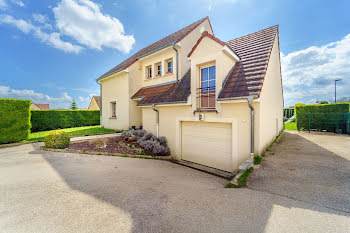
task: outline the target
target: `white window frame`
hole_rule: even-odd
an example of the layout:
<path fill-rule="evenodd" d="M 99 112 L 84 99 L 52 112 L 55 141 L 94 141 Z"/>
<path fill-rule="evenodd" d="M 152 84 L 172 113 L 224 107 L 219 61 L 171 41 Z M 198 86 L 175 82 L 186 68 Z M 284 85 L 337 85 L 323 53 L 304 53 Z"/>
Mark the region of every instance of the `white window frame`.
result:
<path fill-rule="evenodd" d="M 157 74 L 158 76 L 162 76 L 162 66 L 163 65 L 159 64 L 157 66 Z"/>
<path fill-rule="evenodd" d="M 110 114 L 110 118 L 117 118 L 117 108 L 116 101 L 111 101 L 110 104 L 110 112 L 111 110 Z M 113 108 L 114 105 L 114 110 Z"/>
<path fill-rule="evenodd" d="M 145 68 L 146 69 L 145 72 L 145 79 L 151 79 L 152 77 L 152 66 L 150 65 Z"/>
<path fill-rule="evenodd" d="M 174 69 L 173 65 L 174 65 L 172 58 L 171 60 L 168 60 L 167 63 L 167 73 L 173 73 L 173 69 Z M 171 64 L 171 66 L 170 66 L 169 67 L 170 62 Z M 171 72 L 170 69 L 170 68 L 171 67 L 171 68 Z"/>

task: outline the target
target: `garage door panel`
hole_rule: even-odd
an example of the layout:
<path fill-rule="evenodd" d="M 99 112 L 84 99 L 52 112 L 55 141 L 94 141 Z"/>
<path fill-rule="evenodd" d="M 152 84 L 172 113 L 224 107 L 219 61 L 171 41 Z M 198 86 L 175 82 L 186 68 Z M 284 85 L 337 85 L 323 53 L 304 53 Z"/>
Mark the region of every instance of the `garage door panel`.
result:
<path fill-rule="evenodd" d="M 231 124 L 223 123 L 194 122 L 193 122 L 182 122 L 182 159 L 227 171 L 232 171 L 231 163 L 232 157 L 232 128 Z"/>

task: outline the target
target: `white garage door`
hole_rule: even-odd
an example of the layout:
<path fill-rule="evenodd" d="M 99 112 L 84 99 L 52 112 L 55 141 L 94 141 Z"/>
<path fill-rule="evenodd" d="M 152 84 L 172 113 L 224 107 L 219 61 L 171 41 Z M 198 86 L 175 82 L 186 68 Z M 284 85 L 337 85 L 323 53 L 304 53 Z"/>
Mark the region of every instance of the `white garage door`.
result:
<path fill-rule="evenodd" d="M 191 122 L 182 122 L 182 159 L 215 168 L 226 171 L 232 172 L 232 125 L 227 123 Z"/>

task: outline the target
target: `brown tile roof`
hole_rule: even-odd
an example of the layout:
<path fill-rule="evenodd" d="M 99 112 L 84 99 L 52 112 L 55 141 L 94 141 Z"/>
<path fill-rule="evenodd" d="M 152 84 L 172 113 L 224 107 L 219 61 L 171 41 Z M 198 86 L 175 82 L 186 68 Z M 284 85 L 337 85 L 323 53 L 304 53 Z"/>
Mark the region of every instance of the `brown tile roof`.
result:
<path fill-rule="evenodd" d="M 36 106 L 42 110 L 50 110 L 49 104 L 40 104 L 34 103 Z"/>
<path fill-rule="evenodd" d="M 219 95 L 219 99 L 250 96 L 259 96 L 261 91 L 272 48 L 274 43 L 275 38 L 278 33 L 278 25 L 276 25 L 260 31 L 241 37 L 231 40 L 226 43 L 241 59 L 231 70 L 226 79 L 223 87 Z"/>
<path fill-rule="evenodd" d="M 242 97 L 255 95 L 259 95 L 261 90 L 275 37 L 278 33 L 278 26 L 274 26 L 224 43 L 231 48 L 241 59 L 231 70 L 226 79 L 222 90 L 219 95 L 219 99 L 223 98 Z M 178 84 L 174 83 L 142 88 L 132 97 L 133 99 L 142 98 L 139 102 L 139 105 L 144 105 L 164 103 L 182 102 L 186 102 L 187 98 L 190 93 L 190 71 L 188 71 Z"/>
<path fill-rule="evenodd" d="M 148 87 L 142 88 L 131 98 L 135 99 L 142 98 L 137 105 L 145 105 L 165 103 L 186 102 L 188 97 L 190 93 L 190 83 L 191 79 L 190 77 L 191 71 L 190 69 L 178 83 L 174 82 L 162 85 Z"/>
<path fill-rule="evenodd" d="M 98 106 L 101 110 L 101 96 L 93 96 L 93 97 L 97 103 Z"/>
<path fill-rule="evenodd" d="M 165 47 L 166 47 L 174 43 L 176 43 L 180 41 L 197 27 L 203 22 L 207 19 L 209 19 L 207 16 L 178 31 L 144 48 L 140 50 L 130 57 L 121 63 L 104 74 L 98 79 L 100 79 L 111 74 L 127 68 L 135 62 L 141 57 Z"/>

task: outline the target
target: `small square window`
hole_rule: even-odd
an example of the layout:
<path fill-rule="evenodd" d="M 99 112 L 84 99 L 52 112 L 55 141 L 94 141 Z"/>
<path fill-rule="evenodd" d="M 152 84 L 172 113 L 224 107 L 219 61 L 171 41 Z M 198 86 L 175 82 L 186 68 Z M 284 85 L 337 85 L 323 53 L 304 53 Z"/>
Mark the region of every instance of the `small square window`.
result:
<path fill-rule="evenodd" d="M 111 116 L 112 118 L 116 118 L 116 114 L 117 116 L 116 111 L 116 102 L 111 102 Z"/>
<path fill-rule="evenodd" d="M 154 65 L 155 69 L 155 76 L 159 77 L 162 76 L 162 66 L 161 62 L 159 62 Z"/>
<path fill-rule="evenodd" d="M 163 66 L 159 65 L 157 67 L 157 75 L 160 76 L 162 75 L 162 67 Z"/>
<path fill-rule="evenodd" d="M 145 78 L 147 79 L 151 79 L 152 77 L 152 66 L 147 66 L 145 72 Z"/>
<path fill-rule="evenodd" d="M 167 73 L 173 73 L 173 61 L 171 60 L 172 61 L 168 61 L 167 64 Z"/>

